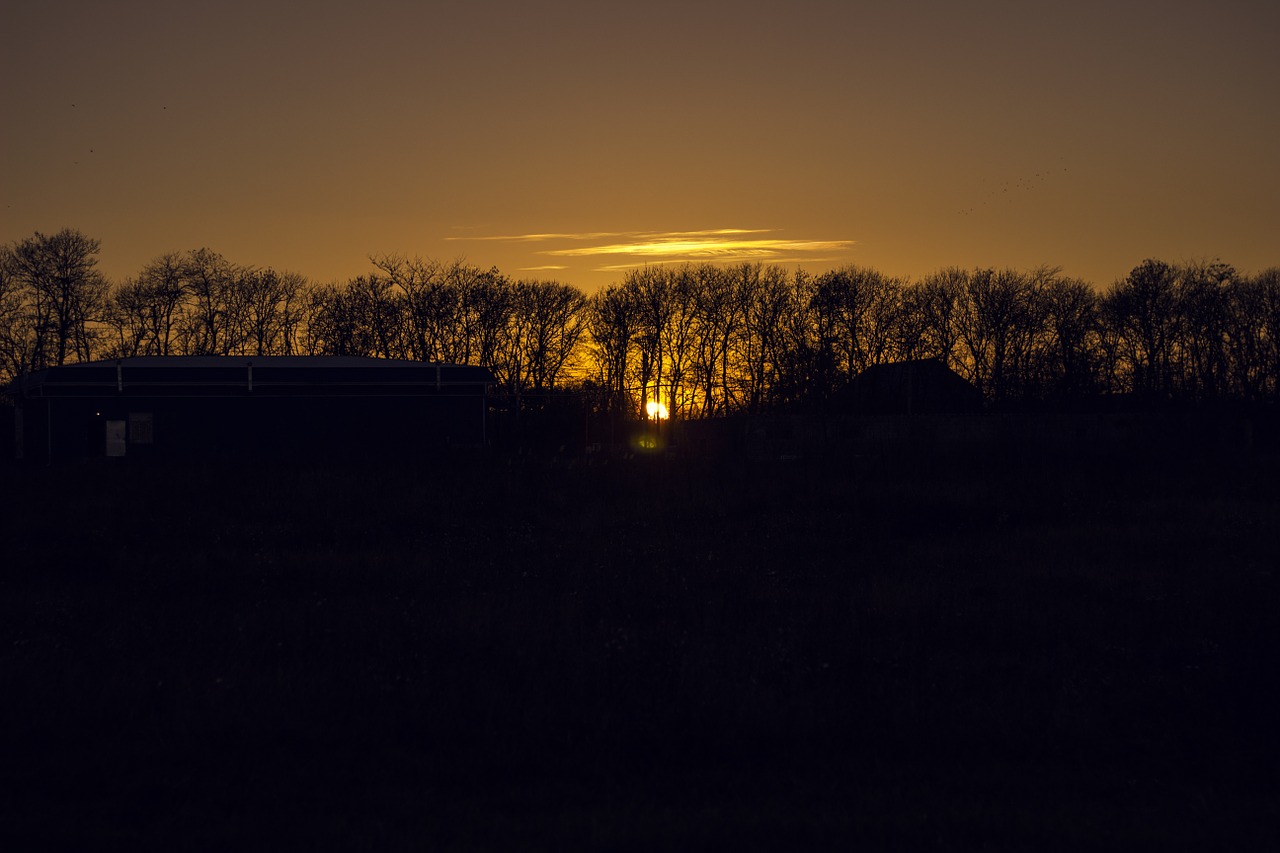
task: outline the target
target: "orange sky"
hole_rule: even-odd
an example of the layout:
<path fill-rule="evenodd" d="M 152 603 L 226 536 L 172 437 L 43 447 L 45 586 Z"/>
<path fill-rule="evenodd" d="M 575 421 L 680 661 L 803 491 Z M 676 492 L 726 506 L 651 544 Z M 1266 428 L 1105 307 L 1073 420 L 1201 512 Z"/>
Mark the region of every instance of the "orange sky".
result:
<path fill-rule="evenodd" d="M 915 278 L 947 265 L 1062 266 L 1067 273 L 1105 286 L 1147 257 L 1177 260 L 1217 256 L 1248 272 L 1280 264 L 1280 50 L 1280 10 L 1264 2 L 750 2 L 389 2 L 55 2 L 7 9 L 1 34 L 5 119 L 0 141 L 0 243 L 69 226 L 102 240 L 102 270 L 120 279 L 161 253 L 208 246 L 236 262 L 296 271 L 322 282 L 369 272 L 368 254 L 395 253 L 496 265 L 509 275 L 560 279 L 592 292 L 637 263 L 748 258 L 821 269 L 852 262 Z"/>

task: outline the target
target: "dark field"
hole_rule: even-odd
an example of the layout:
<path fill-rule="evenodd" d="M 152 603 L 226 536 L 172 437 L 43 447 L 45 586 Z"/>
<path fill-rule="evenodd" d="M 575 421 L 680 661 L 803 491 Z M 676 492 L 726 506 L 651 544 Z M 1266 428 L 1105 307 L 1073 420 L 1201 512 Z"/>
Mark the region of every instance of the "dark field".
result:
<path fill-rule="evenodd" d="M 596 463 L 475 457 L 375 469 L 221 466 L 204 469 L 95 465 L 3 471 L 0 667 L 3 744 L 0 837 L 3 849 L 695 849 L 868 848 L 957 850 L 1278 849 L 1280 468 L 1274 459 L 1053 462 L 808 460 L 781 462 L 635 458 Z"/>

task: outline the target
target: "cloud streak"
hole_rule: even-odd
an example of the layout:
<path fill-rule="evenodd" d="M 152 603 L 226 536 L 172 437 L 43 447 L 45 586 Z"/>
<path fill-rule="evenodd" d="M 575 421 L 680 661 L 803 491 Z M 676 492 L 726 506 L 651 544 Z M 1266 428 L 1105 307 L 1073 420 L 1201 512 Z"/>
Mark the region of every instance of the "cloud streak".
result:
<path fill-rule="evenodd" d="M 856 243 L 852 240 L 819 240 L 785 239 L 763 235 L 776 234 L 776 229 L 750 229 L 726 228 L 688 231 L 565 232 L 500 235 L 450 236 L 445 240 L 520 243 L 590 243 L 594 245 L 565 246 L 535 250 L 534 254 L 559 258 L 575 258 L 629 256 L 636 259 L 635 263 L 616 264 L 596 268 L 602 270 L 626 269 L 650 263 L 668 263 L 686 261 L 723 262 L 794 260 L 800 262 L 835 260 L 826 256 L 846 254 Z M 525 270 L 563 268 L 548 265 L 526 267 Z M 808 257 L 819 253 L 823 258 Z"/>
<path fill-rule="evenodd" d="M 737 256 L 727 255 L 715 257 L 714 262 L 722 264 L 753 263 L 767 260 L 771 263 L 780 264 L 801 264 L 834 263 L 845 259 L 840 257 L 797 257 L 780 255 L 763 258 L 759 255 L 743 255 Z M 691 258 L 670 258 L 668 259 L 647 259 L 636 262 L 604 265 L 591 268 L 596 272 L 618 272 L 650 266 L 690 263 Z M 709 258 L 702 262 L 712 262 Z"/>
<path fill-rule="evenodd" d="M 448 236 L 443 239 L 450 241 L 530 242 L 563 241 L 587 241 L 624 238 L 638 241 L 685 238 L 726 237 L 739 235 L 768 233 L 768 229 L 718 229 L 713 230 L 678 232 L 637 231 L 603 232 L 556 233 L 536 233 L 512 235 L 478 236 Z"/>
<path fill-rule="evenodd" d="M 711 260 L 742 259 L 772 259 L 787 253 L 846 251 L 855 243 L 850 240 L 828 241 L 767 239 L 735 239 L 678 235 L 653 239 L 575 248 L 544 250 L 540 254 L 564 257 L 578 257 L 604 255 L 629 255 L 648 258 L 681 258 Z"/>
<path fill-rule="evenodd" d="M 526 266 L 518 267 L 521 272 L 558 272 L 571 269 L 566 263 L 590 259 L 598 264 L 590 267 L 593 272 L 614 273 L 650 266 L 692 263 L 732 264 L 746 263 L 811 264 L 847 261 L 856 240 L 785 239 L 778 236 L 778 229 L 723 228 L 686 231 L 563 232 L 496 235 L 450 236 L 446 240 L 512 244 L 545 244 L 527 249 Z"/>

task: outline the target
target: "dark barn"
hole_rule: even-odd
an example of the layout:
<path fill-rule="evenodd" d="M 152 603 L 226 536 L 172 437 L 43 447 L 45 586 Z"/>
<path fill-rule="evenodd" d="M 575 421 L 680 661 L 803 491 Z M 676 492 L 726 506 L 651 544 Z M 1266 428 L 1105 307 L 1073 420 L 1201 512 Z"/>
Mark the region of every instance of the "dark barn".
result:
<path fill-rule="evenodd" d="M 488 368 L 356 357 L 301 356 L 213 357 L 139 357 L 58 366 L 19 377 L 4 390 L 13 405 L 13 445 L 16 458 L 38 461 L 102 457 L 220 457 L 230 455 L 340 458 L 384 454 L 429 453 L 444 447 L 484 445 L 488 428 L 488 386 L 495 381 Z"/>
<path fill-rule="evenodd" d="M 848 405 L 853 412 L 864 414 L 903 415 L 922 414 L 964 414 L 982 411 L 982 394 L 970 383 L 938 359 L 922 359 L 869 366 L 856 377 L 846 390 Z"/>

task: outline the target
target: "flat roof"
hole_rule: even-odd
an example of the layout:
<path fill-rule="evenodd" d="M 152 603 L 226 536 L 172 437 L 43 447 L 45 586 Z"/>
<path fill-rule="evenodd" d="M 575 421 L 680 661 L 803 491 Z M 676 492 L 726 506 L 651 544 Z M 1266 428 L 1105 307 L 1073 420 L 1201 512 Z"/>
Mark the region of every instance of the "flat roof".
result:
<path fill-rule="evenodd" d="M 196 393 L 227 393 L 235 390 L 277 392 L 299 391 L 309 388 L 353 391 L 381 389 L 381 393 L 407 393 L 481 386 L 497 382 L 488 367 L 349 356 L 145 356 L 68 364 L 29 373 L 14 380 L 3 391 L 10 397 L 97 395 L 103 393 L 171 393 L 187 390 Z"/>

